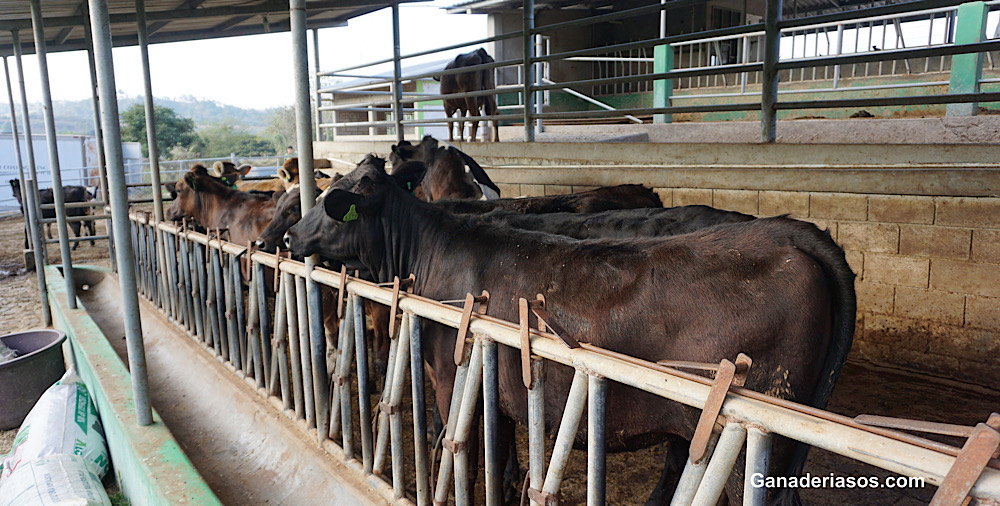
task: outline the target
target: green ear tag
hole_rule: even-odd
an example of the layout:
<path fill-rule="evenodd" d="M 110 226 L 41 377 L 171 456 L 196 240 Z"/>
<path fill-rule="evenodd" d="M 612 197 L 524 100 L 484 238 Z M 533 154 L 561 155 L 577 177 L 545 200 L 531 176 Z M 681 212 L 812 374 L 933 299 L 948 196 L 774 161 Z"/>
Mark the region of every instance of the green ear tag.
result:
<path fill-rule="evenodd" d="M 411 182 L 407 182 L 407 189 L 412 191 L 411 184 Z"/>
<path fill-rule="evenodd" d="M 345 215 L 342 221 L 347 222 L 357 220 L 358 216 L 355 205 L 353 204 L 349 207 L 349 211 Z"/>

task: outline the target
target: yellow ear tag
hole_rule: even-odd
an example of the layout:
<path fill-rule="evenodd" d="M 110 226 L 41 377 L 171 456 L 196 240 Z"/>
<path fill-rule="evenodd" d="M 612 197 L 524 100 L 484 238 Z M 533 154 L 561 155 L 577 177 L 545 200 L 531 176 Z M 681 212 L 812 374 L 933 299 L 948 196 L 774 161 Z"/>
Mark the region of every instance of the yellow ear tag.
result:
<path fill-rule="evenodd" d="M 349 207 L 349 211 L 345 215 L 342 221 L 347 222 L 357 220 L 358 216 L 355 205 L 353 204 Z"/>

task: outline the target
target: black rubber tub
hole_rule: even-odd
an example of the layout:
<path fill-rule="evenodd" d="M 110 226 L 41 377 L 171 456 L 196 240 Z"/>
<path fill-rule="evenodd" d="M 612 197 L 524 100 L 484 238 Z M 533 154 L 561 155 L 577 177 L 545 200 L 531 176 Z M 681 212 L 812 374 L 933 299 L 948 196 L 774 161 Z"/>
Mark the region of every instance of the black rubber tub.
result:
<path fill-rule="evenodd" d="M 18 357 L 8 362 L 0 363 L 0 407 L 0 431 L 19 427 L 27 414 L 44 392 L 65 373 L 65 362 L 61 344 L 67 337 L 62 331 L 50 329 L 39 329 L 0 336 L 1 342 L 18 353 Z"/>

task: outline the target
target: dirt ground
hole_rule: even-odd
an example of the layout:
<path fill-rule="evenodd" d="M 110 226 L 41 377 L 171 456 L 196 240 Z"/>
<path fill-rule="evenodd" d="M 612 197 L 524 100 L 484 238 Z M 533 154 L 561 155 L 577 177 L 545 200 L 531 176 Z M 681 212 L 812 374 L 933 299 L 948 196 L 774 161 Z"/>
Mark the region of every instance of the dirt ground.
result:
<path fill-rule="evenodd" d="M 848 416 L 864 413 L 969 425 L 985 420 L 1000 404 L 1000 392 L 976 386 L 898 371 L 852 361 L 847 364 L 828 410 Z M 42 326 L 35 272 L 24 272 L 22 260 L 23 237 L 20 218 L 0 220 L 0 327 L 6 333 Z M 634 504 L 643 502 L 657 482 L 667 448 L 662 444 L 642 451 L 608 456 L 608 478 L 607 497 L 612 504 Z M 936 489 L 928 485 L 922 488 L 900 489 L 857 489 L 853 490 L 809 489 L 800 491 L 806 504 L 867 504 L 906 505 L 927 503 Z M 815 476 L 877 476 L 883 479 L 891 473 L 820 450 L 812 449 L 805 470 Z M 564 503 L 573 504 L 585 502 L 586 452 L 574 450 L 565 474 L 562 498 Z M 74 262 L 108 265 L 106 242 L 99 242 L 93 247 L 84 242 L 73 255 Z M 0 432 L 0 455 L 8 451 L 15 431 Z M 49 261 L 55 264 L 59 261 L 58 245 L 49 245 Z M 526 467 L 527 456 L 522 449 L 521 464 Z M 477 498 L 482 498 L 482 481 L 479 481 Z M 520 428 L 519 439 L 526 441 L 526 432 Z M 961 441 L 940 439 L 954 445 L 961 445 Z M 103 222 L 98 225 L 98 234 L 104 234 Z M 409 424 L 408 414 L 404 423 Z"/>

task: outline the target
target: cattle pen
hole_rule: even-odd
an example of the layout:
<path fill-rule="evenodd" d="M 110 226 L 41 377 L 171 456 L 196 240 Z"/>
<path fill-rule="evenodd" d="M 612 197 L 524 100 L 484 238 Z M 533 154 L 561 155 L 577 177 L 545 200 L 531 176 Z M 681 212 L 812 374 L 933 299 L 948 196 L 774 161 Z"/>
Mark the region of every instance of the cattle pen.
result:
<path fill-rule="evenodd" d="M 62 265 L 47 265 L 38 179 L 30 142 L 20 175 L 44 321 L 69 333 L 70 357 L 93 390 L 106 427 L 121 490 L 133 503 L 297 503 L 500 504 L 513 499 L 542 506 L 566 501 L 571 459 L 585 461 L 575 500 L 592 505 L 638 501 L 609 494 L 607 414 L 610 388 L 628 387 L 701 414 L 671 497 L 662 503 L 710 505 L 739 496 L 744 504 L 768 504 L 786 484 L 774 484 L 775 442 L 796 441 L 878 469 L 900 483 L 938 487 L 925 497 L 933 504 L 1000 504 L 1000 414 L 985 412 L 975 426 L 867 415 L 852 418 L 742 387 L 755 357 L 741 354 L 706 363 L 674 359 L 652 362 L 571 339 L 535 292 L 520 295 L 516 322 L 487 315 L 489 293 L 469 293 L 457 300 L 435 300 L 412 292 L 413 278 L 376 283 L 347 268 L 327 269 L 316 254 L 301 260 L 225 240 L 226 231 L 165 220 L 161 175 L 154 123 L 147 122 L 150 149 L 149 182 L 129 183 L 123 162 L 111 47 L 122 43 L 141 46 L 148 119 L 153 107 L 147 43 L 285 31 L 292 32 L 301 212 L 317 206 L 314 157 L 326 156 L 350 166 L 369 153 L 386 153 L 425 125 L 488 120 L 504 125 L 497 143 L 455 142 L 478 159 L 506 196 L 566 193 L 625 183 L 653 186 L 665 207 L 704 204 L 761 217 L 784 214 L 822 226 L 847 251 L 846 261 L 858 274 L 859 315 L 854 356 L 995 388 L 998 320 L 1000 173 L 995 144 L 964 140 L 903 143 L 781 143 L 779 111 L 947 106 L 953 129 L 997 129 L 998 122 L 971 115 L 1000 99 L 982 65 L 1000 48 L 1000 22 L 987 21 L 1000 2 L 916 1 L 792 17 L 780 0 L 763 1 L 760 22 L 710 28 L 696 33 L 670 34 L 667 15 L 700 3 L 682 0 L 587 9 L 587 16 L 559 18 L 560 2 L 471 2 L 453 7 L 470 11 L 500 6 L 496 27 L 514 12 L 521 29 L 433 51 L 402 55 L 400 47 L 400 3 L 303 0 L 257 2 L 137 0 L 134 6 L 105 0 L 32 1 L 0 13 L 0 51 L 20 64 L 25 47 L 39 55 L 50 160 L 58 160 L 45 52 L 86 49 L 90 57 L 95 121 L 101 142 L 101 198 L 87 206 L 105 209 L 111 270 L 72 263 L 67 211 L 57 161 L 50 167 Z M 497 96 L 500 112 L 461 119 L 427 116 L 420 105 L 446 99 L 444 94 L 406 89 L 424 78 L 459 74 L 459 69 L 404 75 L 402 61 L 443 51 L 484 45 L 495 48 L 497 61 L 470 67 L 497 75 L 497 88 L 451 94 L 452 98 Z M 308 67 L 308 29 L 319 52 L 317 31 L 382 7 L 392 11 L 393 57 L 331 72 Z M 880 82 L 874 95 L 828 97 L 826 89 L 780 101 L 779 84 L 809 69 L 830 69 L 837 90 L 848 66 L 889 63 L 944 70 L 947 57 L 949 79 L 915 86 L 942 93 L 878 94 L 904 87 Z M 575 119 L 669 122 L 671 116 L 755 112 L 756 120 L 728 127 L 743 143 L 648 142 L 657 135 L 710 136 L 704 126 L 674 125 L 644 132 L 622 125 L 618 142 L 538 142 Z M 498 352 L 516 349 L 527 407 L 527 436 L 517 442 L 527 459 L 524 483 L 510 483 L 498 434 L 502 407 Z M 457 330 L 453 389 L 441 434 L 434 434 L 422 331 L 428 322 Z M 664 14 L 648 39 L 566 49 L 554 32 Z M 657 54 L 645 72 L 553 82 L 561 67 L 643 47 Z M 904 41 L 902 24 L 923 19 L 944 21 L 951 32 L 941 42 L 884 49 L 888 26 Z M 653 94 L 644 106 L 614 108 L 585 89 L 642 81 Z M 383 375 L 367 329 L 366 302 L 388 307 L 390 344 Z M 741 91 L 717 89 L 720 102 L 678 105 L 670 92 L 698 83 L 683 101 L 702 100 L 701 77 L 742 85 Z M 547 371 L 573 371 L 564 406 L 546 402 Z M 858 40 L 881 22 L 882 51 L 844 50 L 845 30 Z M 357 76 L 357 69 L 391 64 L 392 70 L 346 86 L 324 85 L 324 78 Z M 551 97 L 562 93 L 586 102 L 586 110 L 558 110 Z M 782 53 L 782 44 L 818 44 L 823 33 L 829 51 Z M 340 322 L 334 337 L 323 323 L 330 293 Z M 815 484 L 790 488 L 836 488 L 834 473 Z M 31 138 L 22 76 L 23 135 Z M 905 332 L 935 340 L 907 348 Z M 139 184 L 153 188 L 150 200 L 129 192 Z M 361 112 L 361 121 L 337 119 L 342 112 Z M 34 31 L 32 45 L 18 39 L 26 29 Z M 872 131 L 900 120 L 874 120 Z M 891 355 L 897 345 L 906 350 L 898 363 Z M 504 70 L 516 69 L 517 79 L 504 81 Z M 12 119 L 14 89 L 7 77 Z M 349 137 L 357 128 L 368 138 Z"/>

